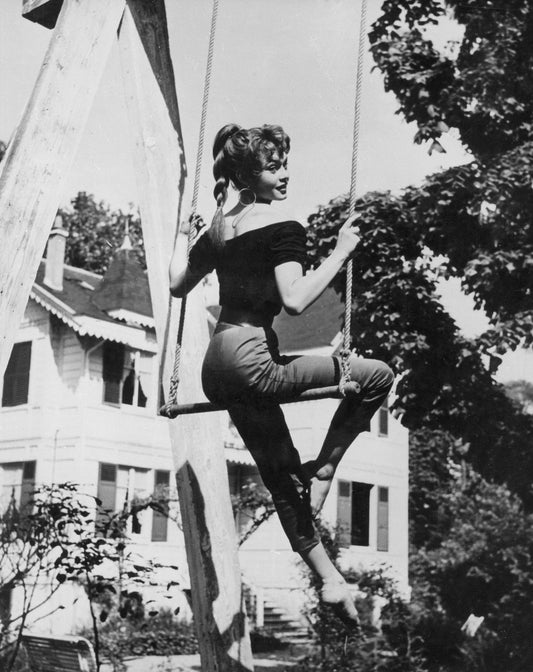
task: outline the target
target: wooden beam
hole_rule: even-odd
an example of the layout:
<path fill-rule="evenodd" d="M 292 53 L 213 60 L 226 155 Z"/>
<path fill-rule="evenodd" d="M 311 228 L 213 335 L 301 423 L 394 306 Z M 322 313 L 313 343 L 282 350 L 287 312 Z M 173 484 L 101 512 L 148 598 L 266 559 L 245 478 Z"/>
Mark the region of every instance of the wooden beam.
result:
<path fill-rule="evenodd" d="M 193 402 L 186 404 L 181 404 L 163 408 L 165 417 L 176 418 L 182 415 L 188 415 L 208 413 L 215 411 L 225 410 L 223 405 L 207 402 Z M 310 389 L 302 393 L 298 396 L 289 398 L 285 400 L 281 400 L 282 404 L 301 403 L 307 401 L 311 401 L 329 398 L 343 399 L 343 396 L 338 386 L 330 386 L 324 388 Z"/>
<path fill-rule="evenodd" d="M 243 672 L 254 670 L 243 606 L 235 529 L 229 494 L 229 486 L 222 442 L 222 414 L 212 414 L 209 419 L 188 418 L 169 423 L 192 592 L 193 608 L 203 670 L 207 672 Z M 135 167 L 155 322 L 159 343 L 165 340 L 169 305 L 168 270 L 181 203 L 185 167 L 176 93 L 167 35 L 163 0 L 129 0 L 120 29 L 119 41 L 126 101 L 135 141 Z M 208 327 L 202 288 L 198 287 L 189 297 L 185 339 L 182 360 L 180 393 L 192 400 L 203 397 L 200 379 L 200 363 L 208 341 Z M 167 392 L 172 366 L 179 301 L 173 301 L 170 323 L 170 347 L 164 348 L 163 381 Z M 180 242 L 185 250 L 186 238 L 180 234 Z"/>
<path fill-rule="evenodd" d="M 23 17 L 40 24 L 49 29 L 56 27 L 55 26 L 64 0 L 23 0 L 23 6 L 22 13 Z"/>
<path fill-rule="evenodd" d="M 251 650 L 238 561 L 238 549 L 229 493 L 229 486 L 223 444 L 223 420 L 228 421 L 225 413 L 213 413 L 208 416 L 190 416 L 168 421 L 174 458 L 191 583 L 193 606 L 203 670 L 207 672 L 252 672 L 254 668 Z M 180 367 L 181 378 L 180 393 L 186 400 L 202 398 L 200 366 L 208 341 L 208 328 L 203 290 L 200 285 L 188 295 L 187 315 Z"/>
<path fill-rule="evenodd" d="M 174 73 L 170 50 L 168 27 L 164 0 L 126 0 L 147 57 L 167 108 L 171 122 L 176 132 L 181 152 L 180 159 L 184 158 L 184 152 L 181 125 Z M 186 172 L 184 159 L 182 165 L 182 171 L 185 177 Z"/>
<path fill-rule="evenodd" d="M 185 173 L 185 162 L 181 136 L 175 131 L 175 123 L 169 113 L 167 102 L 163 97 L 140 39 L 128 5 L 121 24 L 119 35 L 120 55 L 126 107 L 132 132 L 133 158 L 136 177 L 151 295 L 158 339 L 161 339 L 169 308 L 168 269 L 178 220 L 180 215 Z M 165 65 L 167 72 L 172 67 L 170 59 Z"/>
<path fill-rule="evenodd" d="M 124 9 L 124 0 L 66 0 L 31 97 L 1 165 L 0 184 L 0 301 L 0 375 L 4 373 L 16 331 L 20 323 L 47 239 L 62 196 L 62 188 L 73 160 Z"/>

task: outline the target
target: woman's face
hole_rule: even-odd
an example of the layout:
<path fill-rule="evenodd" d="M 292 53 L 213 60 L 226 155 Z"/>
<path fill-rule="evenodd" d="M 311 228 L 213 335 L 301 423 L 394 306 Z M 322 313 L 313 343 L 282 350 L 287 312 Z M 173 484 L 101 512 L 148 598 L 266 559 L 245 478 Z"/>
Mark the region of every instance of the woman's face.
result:
<path fill-rule="evenodd" d="M 287 155 L 275 153 L 265 164 L 260 174 L 256 177 L 250 185 L 256 196 L 257 201 L 262 202 L 281 201 L 287 197 L 287 190 L 289 178 Z"/>

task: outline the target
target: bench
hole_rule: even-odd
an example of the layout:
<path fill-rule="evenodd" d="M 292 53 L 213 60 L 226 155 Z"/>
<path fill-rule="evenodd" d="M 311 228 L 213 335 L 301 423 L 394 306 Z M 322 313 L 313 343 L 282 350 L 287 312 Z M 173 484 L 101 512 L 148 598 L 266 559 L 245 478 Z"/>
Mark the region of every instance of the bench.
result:
<path fill-rule="evenodd" d="M 94 652 L 91 644 L 87 639 L 77 636 L 42 636 L 24 633 L 22 637 L 22 642 L 27 653 L 31 672 L 96 672 L 97 668 Z"/>

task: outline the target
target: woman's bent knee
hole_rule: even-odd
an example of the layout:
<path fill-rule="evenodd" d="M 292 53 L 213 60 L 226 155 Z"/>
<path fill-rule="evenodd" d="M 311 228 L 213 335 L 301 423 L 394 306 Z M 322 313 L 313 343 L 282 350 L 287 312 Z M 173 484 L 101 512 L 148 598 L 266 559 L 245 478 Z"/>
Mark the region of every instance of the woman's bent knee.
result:
<path fill-rule="evenodd" d="M 386 363 L 376 360 L 377 367 L 376 368 L 376 374 L 378 378 L 380 385 L 390 390 L 394 382 L 395 378 L 394 372 L 392 370 Z"/>
<path fill-rule="evenodd" d="M 351 361 L 351 376 L 352 380 L 359 382 L 363 389 L 369 389 L 390 390 L 394 382 L 395 377 L 393 372 L 389 366 L 380 360 L 354 357 Z"/>

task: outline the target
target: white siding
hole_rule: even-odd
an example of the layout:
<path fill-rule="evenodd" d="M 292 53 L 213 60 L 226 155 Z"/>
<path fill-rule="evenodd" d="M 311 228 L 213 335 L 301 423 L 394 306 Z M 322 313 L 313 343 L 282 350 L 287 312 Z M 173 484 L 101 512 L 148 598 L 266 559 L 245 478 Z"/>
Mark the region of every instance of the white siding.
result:
<path fill-rule="evenodd" d="M 58 354 L 61 364 L 61 376 L 63 384 L 65 388 L 65 393 L 72 395 L 76 393 L 83 372 L 84 362 L 84 352 L 79 340 L 73 331 L 65 327 L 62 331 L 62 336 Z"/>

